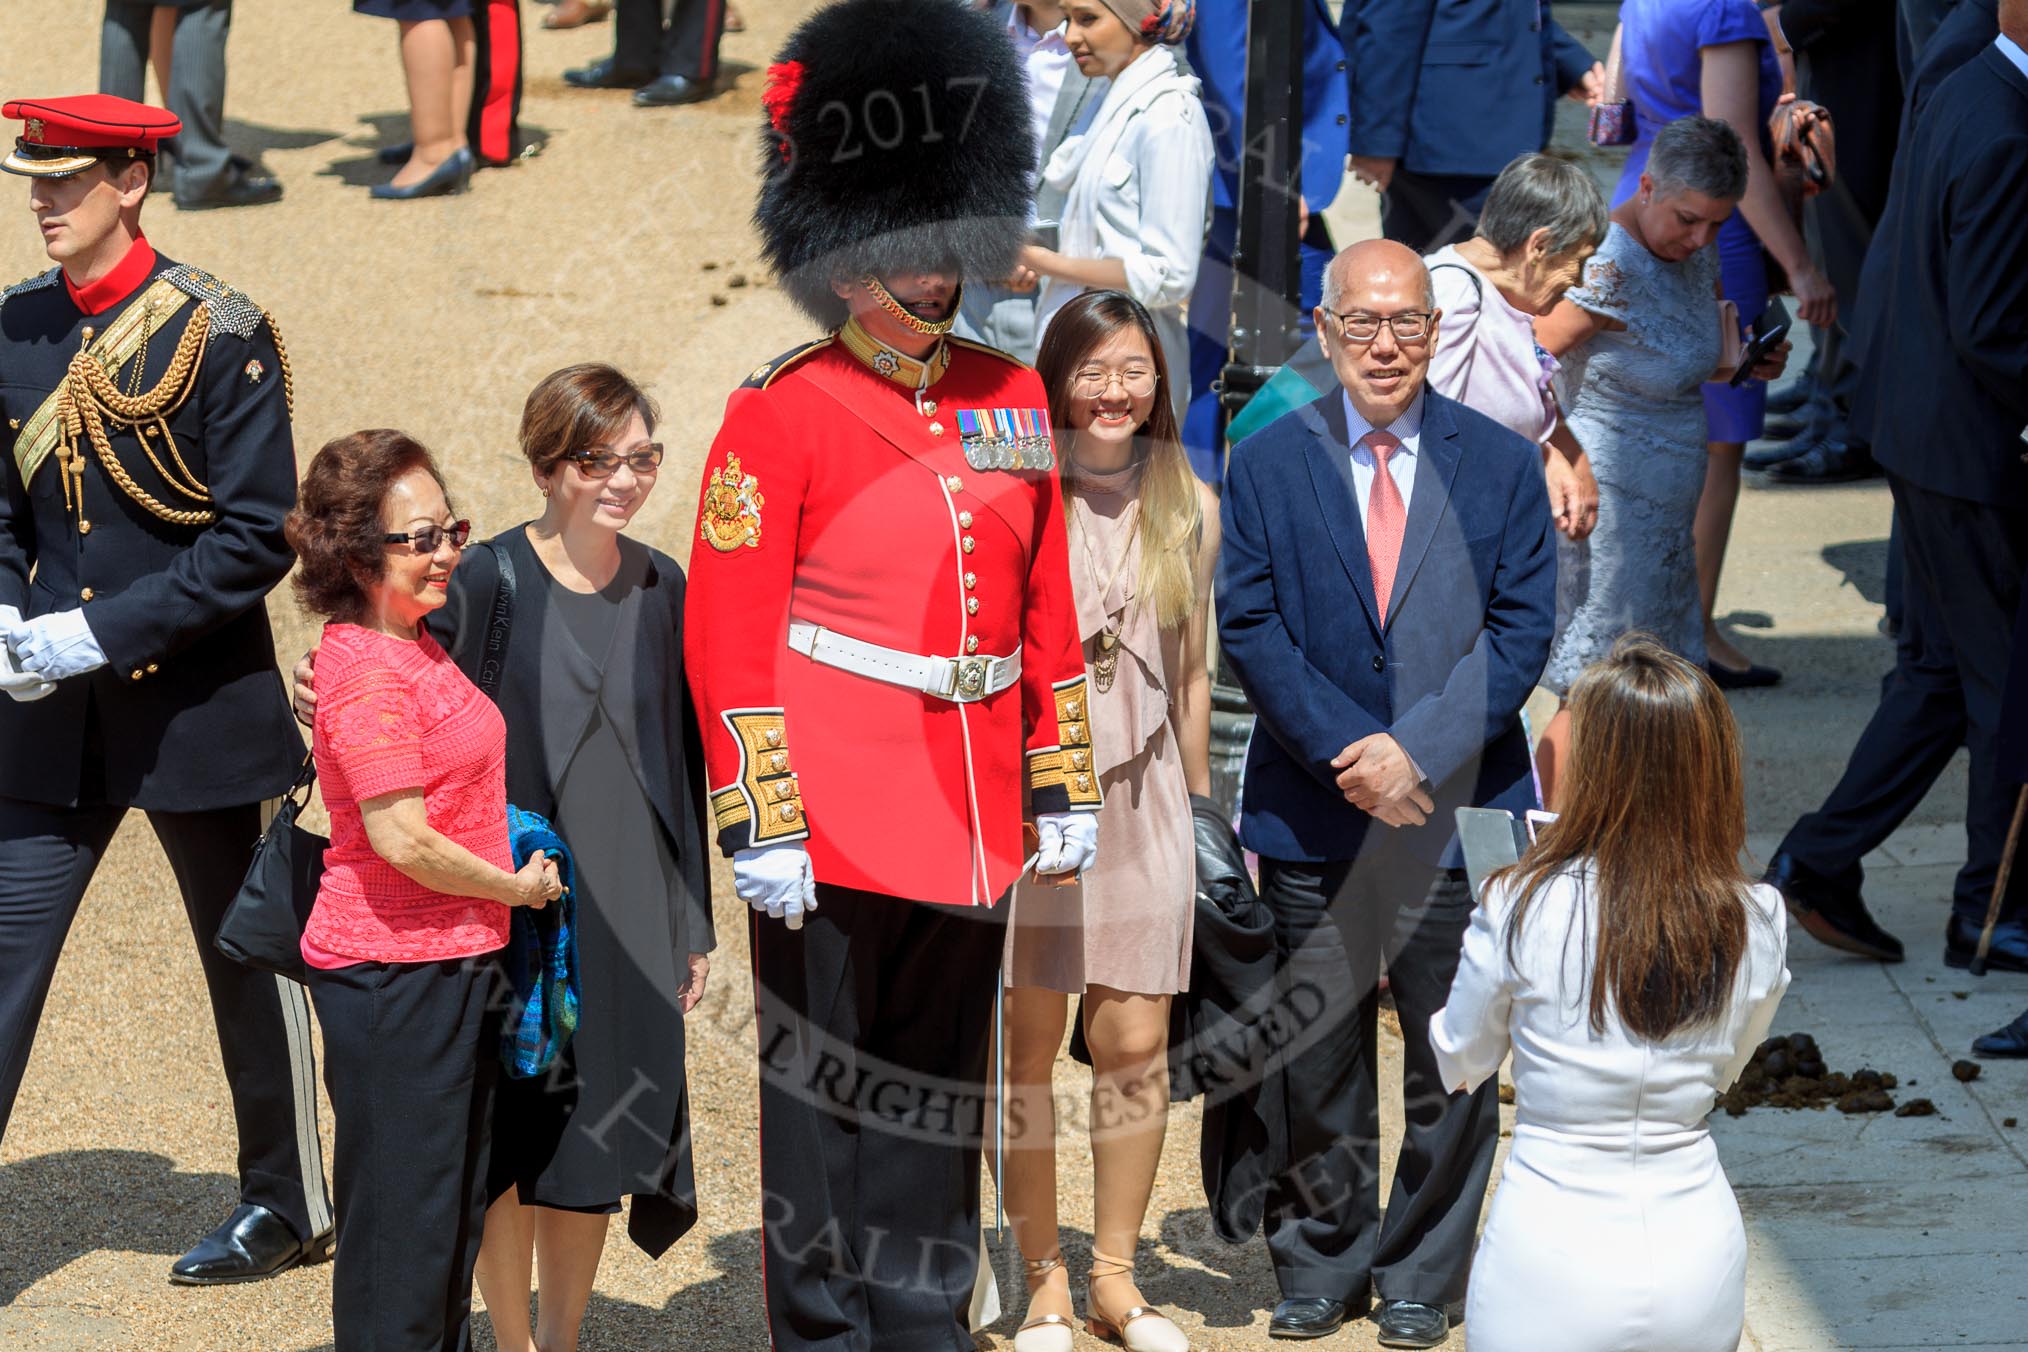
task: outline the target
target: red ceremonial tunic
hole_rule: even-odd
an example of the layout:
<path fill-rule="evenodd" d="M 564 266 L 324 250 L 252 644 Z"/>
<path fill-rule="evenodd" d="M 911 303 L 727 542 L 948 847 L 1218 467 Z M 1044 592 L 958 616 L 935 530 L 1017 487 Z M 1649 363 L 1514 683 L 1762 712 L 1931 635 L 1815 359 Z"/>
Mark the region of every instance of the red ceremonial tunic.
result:
<path fill-rule="evenodd" d="M 1100 799 L 1090 757 L 1083 664 L 1068 570 L 1063 501 L 1050 471 L 974 468 L 961 445 L 961 427 L 1047 438 L 1047 400 L 1037 373 L 994 349 L 947 339 L 948 367 L 924 390 L 878 373 L 837 334 L 760 368 L 731 398 L 707 463 L 686 598 L 685 662 L 700 718 L 718 836 L 724 850 L 805 840 L 818 882 L 936 903 L 992 905 L 1021 872 L 1023 806 L 1033 813 L 1097 808 Z M 815 662 L 787 646 L 790 619 L 918 656 L 1022 657 L 1018 682 L 975 703 L 958 703 Z M 848 324 L 862 351 L 871 343 Z"/>

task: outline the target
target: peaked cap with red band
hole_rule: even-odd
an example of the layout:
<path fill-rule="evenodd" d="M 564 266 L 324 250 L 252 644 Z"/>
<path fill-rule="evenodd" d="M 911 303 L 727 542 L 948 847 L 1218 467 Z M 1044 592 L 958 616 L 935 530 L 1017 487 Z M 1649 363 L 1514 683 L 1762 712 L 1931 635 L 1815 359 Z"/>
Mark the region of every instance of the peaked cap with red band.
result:
<path fill-rule="evenodd" d="M 99 160 L 129 158 L 156 153 L 164 141 L 181 131 L 181 120 L 167 110 L 111 95 L 90 94 L 46 99 L 22 99 L 5 102 L 0 115 L 26 123 L 22 134 L 16 139 L 14 149 L 0 163 L 0 169 L 25 176 L 62 177 L 79 172 Z"/>
<path fill-rule="evenodd" d="M 1001 23 L 955 0 L 834 0 L 811 13 L 796 29 L 767 72 L 762 135 L 765 174 L 755 213 L 764 253 L 792 298 L 828 329 L 844 322 L 847 306 L 831 292 L 831 279 L 955 268 L 969 279 L 1003 279 L 1026 240 L 1036 152 L 1022 67 Z"/>

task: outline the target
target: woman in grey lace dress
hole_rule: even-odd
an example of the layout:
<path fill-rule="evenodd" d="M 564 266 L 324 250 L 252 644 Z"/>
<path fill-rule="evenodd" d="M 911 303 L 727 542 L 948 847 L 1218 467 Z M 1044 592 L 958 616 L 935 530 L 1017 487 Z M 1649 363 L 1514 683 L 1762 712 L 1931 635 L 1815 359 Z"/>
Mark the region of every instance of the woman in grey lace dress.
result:
<path fill-rule="evenodd" d="M 1725 122 L 1685 117 L 1658 134 L 1637 194 L 1612 212 L 1608 235 L 1588 263 L 1583 281 L 1537 327 L 1538 342 L 1562 362 L 1563 402 L 1570 427 L 1588 451 L 1599 488 L 1598 526 L 1585 540 L 1559 539 L 1557 632 L 1542 683 L 1563 695 L 1586 665 L 1606 655 L 1619 635 L 1644 629 L 1694 663 L 1706 661 L 1693 526 L 1706 475 L 1704 382 L 1732 374 L 1721 365 L 1720 264 L 1714 240 L 1745 190 L 1748 168 L 1743 144 Z M 1569 727 L 1561 710 L 1545 730 L 1536 756 L 1546 802 L 1550 802 Z M 1785 344 L 1754 372 L 1772 379 L 1785 360 Z"/>

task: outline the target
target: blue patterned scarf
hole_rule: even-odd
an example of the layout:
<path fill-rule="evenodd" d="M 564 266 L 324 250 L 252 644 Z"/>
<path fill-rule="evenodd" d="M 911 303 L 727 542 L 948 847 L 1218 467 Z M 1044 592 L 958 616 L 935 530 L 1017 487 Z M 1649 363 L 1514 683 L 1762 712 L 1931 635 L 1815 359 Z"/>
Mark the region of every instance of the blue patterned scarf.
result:
<path fill-rule="evenodd" d="M 503 961 L 513 991 L 501 1037 L 501 1056 L 511 1076 L 525 1079 L 541 1075 L 552 1065 L 578 1026 L 580 990 L 575 928 L 574 862 L 569 849 L 545 817 L 508 805 L 508 822 L 513 862 L 517 870 L 537 854 L 548 854 L 556 863 L 563 886 L 562 897 L 543 908 L 515 907 L 512 912 L 512 935 Z"/>

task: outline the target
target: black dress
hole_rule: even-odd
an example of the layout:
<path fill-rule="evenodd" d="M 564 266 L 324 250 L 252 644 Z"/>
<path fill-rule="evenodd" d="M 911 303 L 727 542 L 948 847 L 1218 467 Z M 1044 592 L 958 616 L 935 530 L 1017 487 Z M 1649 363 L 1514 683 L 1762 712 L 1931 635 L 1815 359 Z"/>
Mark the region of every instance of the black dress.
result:
<path fill-rule="evenodd" d="M 680 991 L 687 977 L 687 954 L 714 947 L 701 846 L 690 813 L 660 811 L 643 777 L 655 759 L 687 758 L 680 735 L 673 752 L 641 707 L 684 685 L 680 668 L 666 671 L 662 646 L 648 641 L 667 620 L 643 593 L 681 583 L 673 562 L 625 541 L 620 572 L 599 593 L 575 593 L 554 581 L 517 527 L 478 552 L 453 607 L 464 649 L 482 646 L 498 575 L 486 564 L 506 553 L 517 577 L 509 647 L 498 696 L 509 726 L 508 773 L 510 800 L 548 816 L 573 853 L 581 997 L 578 1029 L 549 1073 L 530 1080 L 502 1078 L 494 1124 L 490 1197 L 518 1186 L 523 1203 L 591 1213 L 616 1213 L 623 1197 L 633 1197 L 630 1234 L 645 1251 L 657 1256 L 695 1221 Z M 679 787 L 672 797 L 689 798 L 690 767 L 677 764 L 655 767 Z"/>

